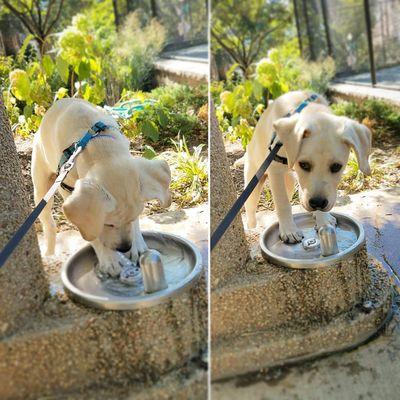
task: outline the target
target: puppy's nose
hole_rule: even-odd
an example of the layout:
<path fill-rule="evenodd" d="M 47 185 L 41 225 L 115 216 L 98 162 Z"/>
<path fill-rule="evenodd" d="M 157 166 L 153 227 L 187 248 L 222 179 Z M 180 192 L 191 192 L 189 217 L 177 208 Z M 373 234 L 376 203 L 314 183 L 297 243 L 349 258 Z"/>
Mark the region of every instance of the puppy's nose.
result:
<path fill-rule="evenodd" d="M 310 199 L 309 202 L 310 207 L 314 210 L 321 210 L 325 209 L 328 204 L 328 200 L 326 198 L 320 197 L 314 197 Z"/>
<path fill-rule="evenodd" d="M 122 253 L 126 253 L 127 252 L 131 249 L 131 245 L 133 245 L 129 242 L 123 242 L 125 243 L 121 243 L 119 247 L 116 248 L 116 250 Z"/>

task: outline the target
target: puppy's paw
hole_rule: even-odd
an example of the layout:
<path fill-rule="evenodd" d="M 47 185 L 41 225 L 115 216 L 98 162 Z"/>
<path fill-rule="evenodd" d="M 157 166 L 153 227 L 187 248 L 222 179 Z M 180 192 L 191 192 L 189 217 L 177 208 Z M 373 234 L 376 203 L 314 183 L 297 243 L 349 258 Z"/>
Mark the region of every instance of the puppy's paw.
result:
<path fill-rule="evenodd" d="M 324 225 L 331 225 L 335 227 L 337 226 L 337 221 L 335 217 L 331 214 L 327 212 L 316 211 L 312 213 L 314 217 L 316 222 L 315 229 L 317 230 Z"/>
<path fill-rule="evenodd" d="M 103 255 L 99 261 L 97 269 L 100 275 L 106 276 L 110 276 L 115 278 L 119 276 L 121 272 L 122 268 L 122 262 L 121 255 L 114 251 L 110 251 L 107 255 Z"/>
<path fill-rule="evenodd" d="M 291 224 L 291 225 L 280 226 L 279 230 L 280 232 L 280 239 L 285 243 L 292 243 L 292 244 L 296 243 L 301 242 L 304 236 L 302 232 L 295 224 Z"/>

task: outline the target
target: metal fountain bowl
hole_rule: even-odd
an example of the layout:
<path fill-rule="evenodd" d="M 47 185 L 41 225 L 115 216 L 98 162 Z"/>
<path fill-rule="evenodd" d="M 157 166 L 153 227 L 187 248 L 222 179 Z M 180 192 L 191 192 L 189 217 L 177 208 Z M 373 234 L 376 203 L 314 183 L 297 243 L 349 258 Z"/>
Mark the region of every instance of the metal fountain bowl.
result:
<path fill-rule="evenodd" d="M 102 281 L 94 271 L 94 266 L 97 260 L 94 250 L 90 245 L 84 247 L 71 256 L 64 265 L 61 272 L 61 277 L 65 290 L 69 296 L 85 305 L 105 310 L 131 310 L 153 306 L 167 301 L 192 286 L 200 277 L 202 270 L 202 258 L 198 249 L 189 241 L 176 235 L 158 232 L 144 231 L 142 233 L 145 241 L 149 248 L 160 252 L 168 288 L 149 294 L 145 292 L 142 282 L 134 286 L 127 286 L 118 280 L 110 278 Z"/>
<path fill-rule="evenodd" d="M 362 225 L 353 218 L 347 215 L 334 212 L 330 212 L 337 219 L 336 236 L 339 252 L 335 254 L 325 257 L 321 255 L 321 249 L 319 245 L 318 231 L 315 228 L 315 220 L 311 213 L 300 213 L 294 215 L 294 219 L 297 225 L 303 232 L 304 238 L 302 243 L 290 244 L 286 244 L 281 241 L 279 237 L 279 223 L 275 222 L 265 229 L 260 238 L 261 251 L 265 259 L 274 264 L 291 268 L 300 269 L 313 269 L 322 268 L 336 264 L 340 261 L 349 258 L 359 250 L 365 243 L 365 234 Z M 305 247 L 303 243 L 311 243 L 314 244 Z"/>

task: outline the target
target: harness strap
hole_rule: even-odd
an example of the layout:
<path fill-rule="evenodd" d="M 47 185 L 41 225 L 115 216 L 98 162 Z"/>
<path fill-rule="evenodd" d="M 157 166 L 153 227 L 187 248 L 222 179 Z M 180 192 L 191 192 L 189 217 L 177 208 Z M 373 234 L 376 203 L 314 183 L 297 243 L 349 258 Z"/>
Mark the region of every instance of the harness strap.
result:
<path fill-rule="evenodd" d="M 88 130 L 82 138 L 75 142 L 63 151 L 60 161 L 58 165 L 57 174 L 59 174 L 62 167 L 70 158 L 77 148 L 81 146 L 82 150 L 86 147 L 90 140 L 94 138 L 99 135 L 99 133 L 109 128 L 109 126 L 98 120 L 92 127 L 88 129 Z M 75 189 L 62 181 L 60 187 L 69 192 L 71 192 Z M 110 135 L 101 135 L 107 137 L 113 137 Z"/>

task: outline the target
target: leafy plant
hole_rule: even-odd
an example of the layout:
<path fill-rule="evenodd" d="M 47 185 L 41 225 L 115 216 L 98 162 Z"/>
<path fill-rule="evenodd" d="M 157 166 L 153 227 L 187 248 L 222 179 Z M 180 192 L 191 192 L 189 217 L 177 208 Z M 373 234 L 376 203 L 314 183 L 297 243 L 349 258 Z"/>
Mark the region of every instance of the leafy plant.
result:
<path fill-rule="evenodd" d="M 142 24 L 139 12 L 133 12 L 126 17 L 125 21 L 118 34 L 118 39 L 116 42 L 116 51 L 118 58 L 120 64 L 126 67 L 119 70 L 121 77 L 127 87 L 133 90 L 138 90 L 149 86 L 153 69 L 153 62 L 162 49 L 165 39 L 165 29 L 156 19 L 152 19 L 148 24 Z"/>
<path fill-rule="evenodd" d="M 193 88 L 186 85 L 172 85 L 157 88 L 150 92 L 137 92 L 125 91 L 120 101 L 121 102 L 133 99 L 144 101 L 150 99 L 156 100 L 155 103 L 145 105 L 142 110 L 138 110 L 133 113 L 132 117 L 126 120 L 121 120 L 124 133 L 129 137 L 134 139 L 143 137 L 147 144 L 151 144 L 164 145 L 168 143 L 170 138 L 175 138 L 179 135 L 188 138 L 194 134 L 198 137 L 207 136 L 207 120 L 204 116 L 204 111 L 200 108 L 207 104 L 207 91 L 206 87 L 198 88 Z"/>
<path fill-rule="evenodd" d="M 206 161 L 201 154 L 204 145 L 194 146 L 192 153 L 188 147 L 184 137 L 177 140 L 178 141 L 171 140 L 175 147 L 174 162 L 173 179 L 171 183 L 171 188 L 175 193 L 174 200 L 179 203 L 180 206 L 189 206 L 206 200 L 208 195 L 208 184 L 207 165 Z"/>

